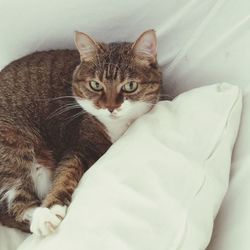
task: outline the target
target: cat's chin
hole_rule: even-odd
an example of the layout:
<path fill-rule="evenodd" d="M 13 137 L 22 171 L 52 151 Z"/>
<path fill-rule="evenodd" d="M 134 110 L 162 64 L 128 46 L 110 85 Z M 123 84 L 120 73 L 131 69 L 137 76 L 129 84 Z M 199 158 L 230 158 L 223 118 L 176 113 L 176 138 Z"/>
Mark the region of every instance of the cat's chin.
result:
<path fill-rule="evenodd" d="M 96 115 L 96 118 L 100 120 L 104 120 L 102 119 L 107 120 L 114 121 L 123 120 L 127 120 L 131 118 L 124 115 L 110 114 L 107 115 Z"/>
<path fill-rule="evenodd" d="M 122 117 L 118 117 L 120 116 L 110 114 L 108 117 L 109 118 L 112 120 L 117 120 L 118 119 Z"/>
<path fill-rule="evenodd" d="M 92 115 L 95 116 L 98 120 L 102 121 L 103 120 L 108 120 L 112 121 L 113 119 L 113 121 L 118 120 L 123 120 L 125 119 L 126 120 L 131 118 L 127 115 L 125 114 L 110 113 L 109 111 L 105 110 L 97 110 L 97 109 L 93 112 L 88 112 Z"/>
<path fill-rule="evenodd" d="M 120 110 L 115 110 L 115 111 L 111 113 L 106 109 L 99 109 L 89 100 L 77 100 L 78 104 L 87 112 L 95 117 L 100 121 L 106 125 L 107 121 L 109 123 L 113 121 L 114 122 L 120 122 L 128 124 L 132 121 L 136 119 L 150 110 L 152 106 L 148 103 L 142 102 L 132 102 L 128 100 L 124 101 L 120 108 Z"/>

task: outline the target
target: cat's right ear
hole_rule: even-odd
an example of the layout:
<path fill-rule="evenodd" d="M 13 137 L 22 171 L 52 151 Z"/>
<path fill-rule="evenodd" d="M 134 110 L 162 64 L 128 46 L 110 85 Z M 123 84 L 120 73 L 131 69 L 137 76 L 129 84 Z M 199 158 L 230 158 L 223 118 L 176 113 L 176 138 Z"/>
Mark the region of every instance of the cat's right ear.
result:
<path fill-rule="evenodd" d="M 74 38 L 75 44 L 80 54 L 81 61 L 89 61 L 94 58 L 98 51 L 99 46 L 98 45 L 91 37 L 84 33 L 76 31 L 75 33 L 75 37 Z"/>

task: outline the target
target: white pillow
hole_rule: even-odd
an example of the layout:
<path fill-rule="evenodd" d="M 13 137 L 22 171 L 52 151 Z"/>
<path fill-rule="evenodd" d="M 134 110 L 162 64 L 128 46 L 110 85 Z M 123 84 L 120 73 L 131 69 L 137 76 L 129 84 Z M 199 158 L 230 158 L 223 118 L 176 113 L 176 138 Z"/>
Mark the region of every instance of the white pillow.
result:
<path fill-rule="evenodd" d="M 30 235 L 30 234 L 22 232 L 19 230 L 13 228 L 9 228 L 4 226 L 0 223 L 0 250 L 16 250 L 22 241 Z"/>
<path fill-rule="evenodd" d="M 210 244 L 208 250 L 249 250 L 250 246 L 250 229 L 249 225 L 250 221 L 250 194 L 249 196 L 250 184 L 249 178 L 250 176 L 250 123 L 250 92 L 245 94 L 243 101 L 243 114 L 239 134 L 232 161 L 232 167 L 229 190 L 224 200 L 220 211 L 216 220 L 214 233 Z"/>
<path fill-rule="evenodd" d="M 125 250 L 167 250 L 198 250 L 205 249 L 212 233 L 213 221 L 227 189 L 232 151 L 239 125 L 241 109 L 241 95 L 238 87 L 223 83 L 192 90 L 179 96 L 172 102 L 164 101 L 157 104 L 153 110 L 135 122 L 128 130 L 123 137 L 114 144 L 111 148 L 83 177 L 78 188 L 74 194 L 73 201 L 63 222 L 54 234 L 45 238 L 37 238 L 33 234 L 17 249 L 22 250 L 52 250 L 56 249 L 65 250 L 71 249 L 106 250 L 114 249 Z"/>

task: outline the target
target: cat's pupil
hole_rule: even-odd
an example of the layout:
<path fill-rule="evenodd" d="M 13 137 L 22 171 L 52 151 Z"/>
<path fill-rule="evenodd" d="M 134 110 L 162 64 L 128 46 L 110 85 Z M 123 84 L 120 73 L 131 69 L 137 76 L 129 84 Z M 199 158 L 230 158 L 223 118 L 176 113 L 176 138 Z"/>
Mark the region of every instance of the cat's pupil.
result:
<path fill-rule="evenodd" d="M 129 86 L 130 88 L 131 91 L 133 88 L 133 84 L 134 86 L 133 82 L 130 82 Z"/>

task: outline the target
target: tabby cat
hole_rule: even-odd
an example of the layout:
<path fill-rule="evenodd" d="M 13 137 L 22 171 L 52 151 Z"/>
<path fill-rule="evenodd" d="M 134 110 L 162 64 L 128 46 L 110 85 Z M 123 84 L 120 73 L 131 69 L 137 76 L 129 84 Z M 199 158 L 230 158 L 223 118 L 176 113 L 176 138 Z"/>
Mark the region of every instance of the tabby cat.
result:
<path fill-rule="evenodd" d="M 78 50 L 56 50 L 40 52 L 36 52 L 11 63 L 0 72 L 0 220 L 2 224 L 36 234 L 45 236 L 54 231 L 64 217 L 71 201 L 71 197 L 83 173 L 94 164 L 123 133 L 134 120 L 151 109 L 154 104 L 158 102 L 162 79 L 156 56 L 156 36 L 154 30 L 147 30 L 134 43 L 124 42 L 105 43 L 97 42 L 87 35 L 80 32 L 75 32 L 75 43 Z"/>

